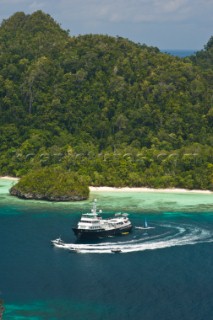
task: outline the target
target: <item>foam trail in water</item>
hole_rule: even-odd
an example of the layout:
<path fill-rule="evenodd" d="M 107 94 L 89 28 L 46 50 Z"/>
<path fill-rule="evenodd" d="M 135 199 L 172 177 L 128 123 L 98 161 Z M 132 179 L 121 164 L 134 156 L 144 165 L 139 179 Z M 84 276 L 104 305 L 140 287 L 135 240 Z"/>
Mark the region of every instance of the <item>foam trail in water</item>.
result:
<path fill-rule="evenodd" d="M 213 231 L 194 225 L 180 225 L 173 223 L 168 224 L 159 224 L 155 229 L 155 234 L 151 235 L 144 236 L 141 229 L 137 230 L 136 239 L 131 235 L 128 236 L 128 240 L 126 241 L 109 242 L 92 244 L 65 244 L 62 246 L 58 246 L 75 252 L 86 253 L 111 253 L 115 250 L 119 250 L 123 253 L 134 252 L 149 250 L 153 250 L 166 248 L 175 246 L 192 245 L 197 243 L 206 242 L 213 242 Z"/>

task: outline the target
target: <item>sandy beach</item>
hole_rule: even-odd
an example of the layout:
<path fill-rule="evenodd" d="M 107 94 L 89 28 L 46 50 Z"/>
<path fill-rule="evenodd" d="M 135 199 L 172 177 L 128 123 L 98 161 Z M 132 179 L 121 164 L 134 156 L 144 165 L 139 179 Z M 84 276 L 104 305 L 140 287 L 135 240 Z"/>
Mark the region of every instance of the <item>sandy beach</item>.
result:
<path fill-rule="evenodd" d="M 120 188 L 110 187 L 106 187 L 104 186 L 100 187 L 96 187 L 90 186 L 89 188 L 91 192 L 142 192 L 165 193 L 189 193 L 208 194 L 213 194 L 213 191 L 205 190 L 192 190 L 177 188 L 173 188 L 157 189 L 145 187 L 131 187 L 133 188 L 127 187 Z M 8 180 L 17 181 L 20 179 L 16 177 L 6 176 L 1 176 L 0 179 Z"/>
<path fill-rule="evenodd" d="M 213 192 L 208 190 L 192 190 L 176 188 L 172 188 L 158 189 L 143 187 L 136 188 L 132 187 L 133 188 L 127 187 L 122 188 L 106 187 L 92 187 L 91 185 L 90 190 L 90 191 L 95 192 L 137 192 L 144 192 L 170 193 L 196 193 L 213 194 Z"/>
<path fill-rule="evenodd" d="M 4 176 L 0 176 L 0 179 L 10 180 L 17 181 L 20 179 L 16 177 Z"/>

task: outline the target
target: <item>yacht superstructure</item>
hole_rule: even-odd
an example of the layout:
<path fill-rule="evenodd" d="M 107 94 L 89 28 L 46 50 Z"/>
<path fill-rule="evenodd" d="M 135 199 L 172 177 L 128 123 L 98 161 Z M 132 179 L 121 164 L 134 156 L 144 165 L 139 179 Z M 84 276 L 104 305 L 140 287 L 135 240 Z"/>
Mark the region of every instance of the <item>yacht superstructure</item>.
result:
<path fill-rule="evenodd" d="M 132 231 L 132 225 L 128 217 L 128 213 L 118 213 L 114 215 L 114 217 L 107 219 L 102 219 L 101 215 L 102 211 L 97 212 L 96 200 L 94 200 L 92 209 L 90 213 L 82 214 L 81 218 L 77 225 L 73 230 L 75 234 L 78 238 L 99 238 L 112 236 L 117 235 L 128 232 Z"/>

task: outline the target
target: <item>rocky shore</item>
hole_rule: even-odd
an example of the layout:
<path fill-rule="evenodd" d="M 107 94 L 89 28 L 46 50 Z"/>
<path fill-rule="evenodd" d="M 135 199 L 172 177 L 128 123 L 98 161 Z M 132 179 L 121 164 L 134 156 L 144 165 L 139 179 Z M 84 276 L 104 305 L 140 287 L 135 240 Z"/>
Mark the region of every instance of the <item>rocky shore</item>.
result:
<path fill-rule="evenodd" d="M 62 196 L 56 195 L 52 195 L 37 193 L 27 192 L 23 192 L 19 190 L 14 186 L 10 189 L 10 194 L 19 198 L 29 200 L 43 200 L 57 202 L 76 201 L 82 201 L 87 199 L 87 197 L 85 196 L 74 194 L 70 193 L 69 195 L 60 195 Z"/>
<path fill-rule="evenodd" d="M 67 171 L 60 168 L 52 168 L 47 167 L 45 168 L 39 168 L 31 171 L 27 174 L 19 179 L 16 184 L 11 187 L 10 192 L 11 195 L 22 199 L 41 200 L 60 202 L 71 201 L 80 201 L 88 199 L 89 195 L 89 188 L 87 184 L 82 177 L 75 174 Z"/>

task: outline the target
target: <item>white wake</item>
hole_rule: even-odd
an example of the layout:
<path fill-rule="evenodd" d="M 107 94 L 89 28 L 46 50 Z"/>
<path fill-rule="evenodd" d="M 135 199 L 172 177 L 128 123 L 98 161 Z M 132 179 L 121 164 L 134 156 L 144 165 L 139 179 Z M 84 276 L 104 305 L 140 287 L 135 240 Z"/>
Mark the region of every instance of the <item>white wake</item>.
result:
<path fill-rule="evenodd" d="M 123 253 L 136 252 L 148 250 L 153 250 L 166 248 L 175 246 L 192 245 L 199 243 L 209 242 L 213 242 L 213 231 L 199 226 L 193 225 L 180 225 L 173 223 L 168 224 L 161 224 L 155 225 L 155 234 L 150 233 L 149 235 L 149 230 L 141 229 L 141 231 L 139 227 L 135 230 L 128 236 L 126 241 L 113 241 L 107 242 L 86 244 L 74 243 L 63 243 L 63 245 L 57 245 L 56 247 L 65 249 L 69 250 L 73 252 L 84 253 L 95 253 L 99 254 L 119 252 Z"/>

